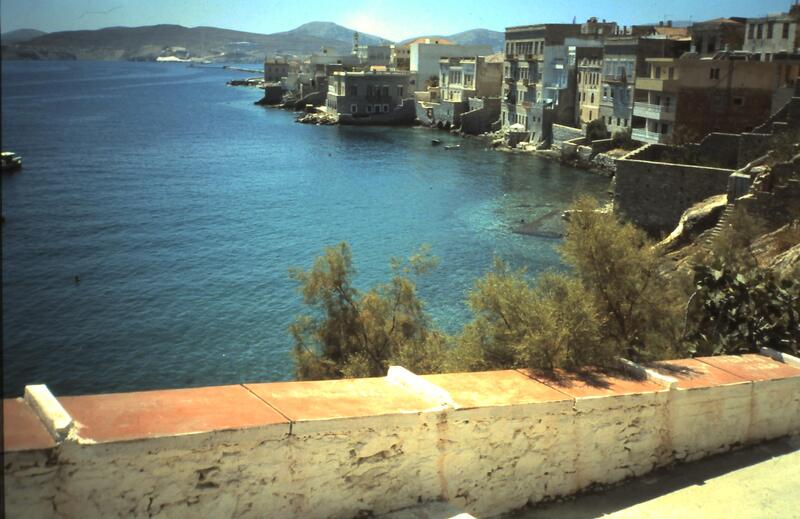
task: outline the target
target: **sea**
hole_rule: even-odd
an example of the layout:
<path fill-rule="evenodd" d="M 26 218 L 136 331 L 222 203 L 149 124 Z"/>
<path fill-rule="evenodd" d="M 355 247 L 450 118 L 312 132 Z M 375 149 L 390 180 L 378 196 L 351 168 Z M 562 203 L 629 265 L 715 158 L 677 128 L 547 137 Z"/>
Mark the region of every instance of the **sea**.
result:
<path fill-rule="evenodd" d="M 557 252 L 563 225 L 559 214 L 582 192 L 605 198 L 609 185 L 605 178 L 528 155 L 494 151 L 486 141 L 423 128 L 320 126 L 297 124 L 293 113 L 255 105 L 258 89 L 226 86 L 226 82 L 249 74 L 219 67 L 193 67 L 175 63 L 2 61 L 2 148 L 23 156 L 23 171 L 2 175 L 2 285 L 3 389 L 5 398 L 21 395 L 26 384 L 46 384 L 56 396 L 286 380 L 293 378 L 292 341 L 286 329 L 298 314 L 307 313 L 289 269 L 309 268 L 326 247 L 346 241 L 351 246 L 357 285 L 362 290 L 390 279 L 390 258 L 408 256 L 427 243 L 440 264 L 418 281 L 419 292 L 436 325 L 452 334 L 471 318 L 466 299 L 476 280 L 490 269 L 495 255 L 535 276 L 543 271 L 566 269 Z"/>

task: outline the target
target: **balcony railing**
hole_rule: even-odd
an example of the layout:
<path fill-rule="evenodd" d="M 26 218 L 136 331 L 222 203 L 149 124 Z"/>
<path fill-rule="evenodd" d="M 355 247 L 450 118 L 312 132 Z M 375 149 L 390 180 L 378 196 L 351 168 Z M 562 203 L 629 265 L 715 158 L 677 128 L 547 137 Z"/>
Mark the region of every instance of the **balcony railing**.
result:
<path fill-rule="evenodd" d="M 675 119 L 674 105 L 667 106 L 642 102 L 636 102 L 634 105 L 634 115 L 640 117 L 650 119 L 665 120 L 669 120 L 671 121 Z"/>
<path fill-rule="evenodd" d="M 631 135 L 632 139 L 642 142 L 649 143 L 666 143 L 670 137 L 670 134 L 665 134 L 654 132 L 650 132 L 643 128 L 634 128 Z"/>

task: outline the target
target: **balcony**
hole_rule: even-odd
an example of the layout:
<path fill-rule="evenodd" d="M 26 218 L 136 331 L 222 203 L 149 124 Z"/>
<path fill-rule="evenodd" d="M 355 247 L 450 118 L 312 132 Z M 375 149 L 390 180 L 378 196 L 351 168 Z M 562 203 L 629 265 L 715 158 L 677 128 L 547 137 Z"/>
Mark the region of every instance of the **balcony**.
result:
<path fill-rule="evenodd" d="M 668 106 L 653 104 L 642 102 L 634 102 L 634 116 L 641 117 L 648 119 L 662 120 L 671 121 L 675 121 L 675 115 L 674 106 Z"/>
<path fill-rule="evenodd" d="M 678 92 L 679 81 L 675 79 L 664 79 L 642 78 L 638 78 L 636 81 L 636 89 L 641 90 L 661 92 Z"/>
<path fill-rule="evenodd" d="M 634 128 L 632 131 L 631 138 L 634 140 L 647 143 L 666 143 L 671 138 L 671 134 L 665 134 L 654 132 L 647 131 L 645 128 Z"/>

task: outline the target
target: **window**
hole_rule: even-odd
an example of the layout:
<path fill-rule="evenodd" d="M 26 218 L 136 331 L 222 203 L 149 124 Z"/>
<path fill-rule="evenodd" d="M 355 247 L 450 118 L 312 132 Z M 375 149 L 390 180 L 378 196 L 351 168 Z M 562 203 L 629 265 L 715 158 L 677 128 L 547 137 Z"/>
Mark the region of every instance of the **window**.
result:
<path fill-rule="evenodd" d="M 672 80 L 673 78 L 674 80 L 674 67 L 669 67 L 668 70 L 668 79 Z"/>
<path fill-rule="evenodd" d="M 591 93 L 590 103 L 594 104 L 595 100 L 595 98 L 594 93 Z"/>
<path fill-rule="evenodd" d="M 718 68 L 711 68 L 710 71 L 710 79 L 719 79 L 720 77 L 720 69 Z"/>
<path fill-rule="evenodd" d="M 590 109 L 589 114 L 589 121 L 593 120 L 593 113 Z"/>
<path fill-rule="evenodd" d="M 715 52 L 715 40 L 710 38 L 707 49 L 707 53 L 711 54 L 711 53 Z"/>
<path fill-rule="evenodd" d="M 366 108 L 366 112 L 368 113 L 372 113 L 373 109 L 372 105 L 367 105 Z"/>
<path fill-rule="evenodd" d="M 744 105 L 744 98 L 742 97 L 733 97 L 732 102 L 734 106 L 740 107 Z"/>
<path fill-rule="evenodd" d="M 756 39 L 762 39 L 763 33 L 763 24 L 758 24 L 757 26 L 756 35 Z"/>
<path fill-rule="evenodd" d="M 784 39 L 788 39 L 789 37 L 789 30 L 790 24 L 789 22 L 785 22 L 783 23 L 782 34 L 782 38 Z"/>
<path fill-rule="evenodd" d="M 402 86 L 397 86 L 397 96 L 401 98 L 403 97 L 404 89 L 404 87 Z"/>
<path fill-rule="evenodd" d="M 385 85 L 382 88 L 382 93 L 383 97 L 389 97 L 389 86 Z"/>
<path fill-rule="evenodd" d="M 774 22 L 769 22 L 767 25 L 767 39 L 772 39 L 773 37 Z"/>
<path fill-rule="evenodd" d="M 357 85 L 350 85 L 348 89 L 348 95 L 353 96 L 358 96 L 358 89 Z"/>
<path fill-rule="evenodd" d="M 353 113 L 357 113 L 358 111 L 358 105 L 356 104 L 351 104 L 350 108 L 350 112 Z"/>
<path fill-rule="evenodd" d="M 668 134 L 669 130 L 669 125 L 667 124 L 662 123 L 661 128 L 661 133 L 665 135 Z"/>
<path fill-rule="evenodd" d="M 661 77 L 661 67 L 655 67 L 655 79 L 660 79 Z"/>
<path fill-rule="evenodd" d="M 751 23 L 752 24 L 748 24 L 748 39 L 754 39 L 755 29 L 755 25 Z"/>
<path fill-rule="evenodd" d="M 383 112 L 387 113 L 388 111 L 389 113 L 389 106 L 388 104 L 384 104 L 383 107 Z"/>

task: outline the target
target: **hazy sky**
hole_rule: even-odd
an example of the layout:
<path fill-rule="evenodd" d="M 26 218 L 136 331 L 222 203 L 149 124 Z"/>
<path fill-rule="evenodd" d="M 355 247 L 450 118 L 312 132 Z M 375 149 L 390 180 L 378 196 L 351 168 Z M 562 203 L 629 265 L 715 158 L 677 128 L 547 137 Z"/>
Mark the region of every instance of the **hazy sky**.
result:
<path fill-rule="evenodd" d="M 581 22 L 592 16 L 616 21 L 620 24 L 649 23 L 667 19 L 696 21 L 726 16 L 754 17 L 768 13 L 786 11 L 793 0 L 592 0 L 555 1 L 511 0 L 458 1 L 444 0 L 367 1 L 357 0 L 304 0 L 296 1 L 239 0 L 1 0 L 0 5 L 0 26 L 3 32 L 21 28 L 33 28 L 50 32 L 63 30 L 94 29 L 111 26 L 135 26 L 168 23 L 189 26 L 213 26 L 262 33 L 285 31 L 309 21 L 332 21 L 348 27 L 394 40 L 422 34 L 450 34 L 479 27 L 502 31 L 506 26 L 545 22 L 570 23 L 574 17 Z"/>

